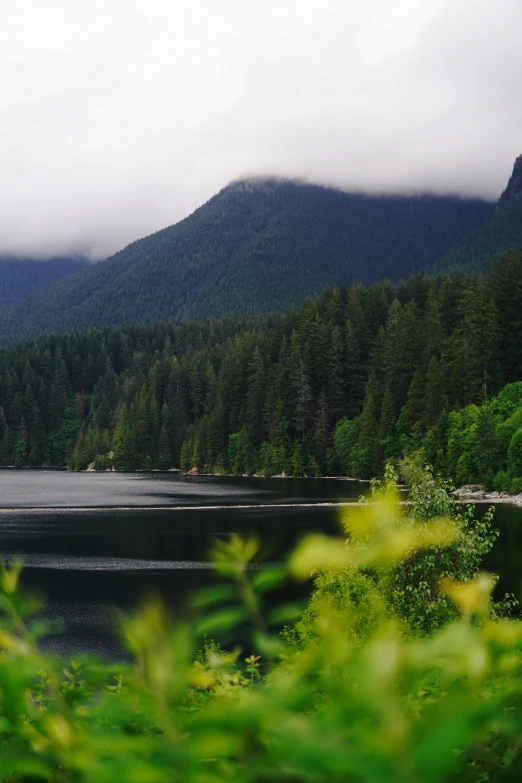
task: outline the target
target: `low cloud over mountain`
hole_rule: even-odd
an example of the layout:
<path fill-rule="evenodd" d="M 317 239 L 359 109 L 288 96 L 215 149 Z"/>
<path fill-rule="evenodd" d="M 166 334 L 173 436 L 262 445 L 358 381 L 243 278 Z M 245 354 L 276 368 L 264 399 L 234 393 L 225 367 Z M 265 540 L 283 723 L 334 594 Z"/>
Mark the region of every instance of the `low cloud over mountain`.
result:
<path fill-rule="evenodd" d="M 100 260 L 132 240 L 181 219 L 226 183 L 242 176 L 276 174 L 349 189 L 395 192 L 428 191 L 497 198 L 522 147 L 522 103 L 518 98 L 522 72 L 521 26 L 522 6 L 519 0 L 435 0 L 425 4 L 414 0 L 267 0 L 254 2 L 197 0 L 190 3 L 154 2 L 51 0 L 42 5 L 25 0 L 4 1 L 0 34 L 0 113 L 0 253 L 39 257 L 74 253 Z"/>

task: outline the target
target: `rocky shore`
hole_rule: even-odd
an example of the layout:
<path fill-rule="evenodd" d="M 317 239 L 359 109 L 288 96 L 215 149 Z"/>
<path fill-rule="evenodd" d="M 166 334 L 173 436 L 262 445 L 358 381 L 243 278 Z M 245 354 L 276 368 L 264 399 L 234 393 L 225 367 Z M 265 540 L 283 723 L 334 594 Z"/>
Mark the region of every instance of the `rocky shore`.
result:
<path fill-rule="evenodd" d="M 456 490 L 453 495 L 460 500 L 471 500 L 477 502 L 506 503 L 522 506 L 522 493 L 518 494 L 511 494 L 503 492 L 485 490 L 481 485 L 466 485 Z"/>

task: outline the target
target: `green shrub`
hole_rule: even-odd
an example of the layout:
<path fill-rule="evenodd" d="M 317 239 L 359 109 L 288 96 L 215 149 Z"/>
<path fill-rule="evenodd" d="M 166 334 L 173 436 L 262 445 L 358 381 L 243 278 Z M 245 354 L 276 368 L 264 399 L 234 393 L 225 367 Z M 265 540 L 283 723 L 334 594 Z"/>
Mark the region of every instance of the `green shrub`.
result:
<path fill-rule="evenodd" d="M 506 421 L 514 414 L 516 410 L 521 408 L 522 404 L 522 381 L 508 384 L 495 397 L 485 402 L 485 407 L 490 409 L 499 423 Z"/>
<path fill-rule="evenodd" d="M 440 578 L 469 582 L 478 577 L 483 557 L 491 550 L 499 532 L 492 527 L 493 508 L 480 519 L 475 518 L 473 505 L 455 500 L 451 493 L 452 487 L 449 483 L 434 479 L 430 465 L 426 466 L 411 490 L 406 511 L 400 510 L 395 473 L 388 465 L 383 481 L 373 483 L 373 497 L 377 514 L 381 512 L 380 503 L 384 502 L 398 534 L 407 536 L 424 524 L 427 530 L 432 522 L 444 518 L 452 527 L 452 539 L 450 545 L 440 545 L 416 551 L 393 567 L 379 573 L 370 569 L 363 575 L 357 567 L 336 574 L 327 570 L 318 577 L 314 594 L 302 620 L 297 626 L 299 638 L 303 640 L 310 637 L 309 621 L 316 616 L 315 605 L 327 599 L 330 606 L 336 612 L 363 592 L 366 601 L 362 615 L 364 627 L 371 629 L 374 613 L 367 603 L 369 592 L 361 587 L 369 577 L 379 588 L 379 595 L 387 610 L 402 621 L 410 634 L 429 634 L 457 618 L 458 609 L 440 589 Z M 343 522 L 354 546 L 357 542 L 357 536 L 353 537 L 353 510 Z M 500 616 L 509 605 L 510 597 L 506 601 L 492 605 L 492 611 Z M 367 548 L 369 540 L 366 533 L 358 545 Z M 379 521 L 375 518 L 369 527 L 377 527 Z M 353 624 L 353 612 L 349 620 Z"/>
<path fill-rule="evenodd" d="M 510 441 L 507 456 L 507 464 L 509 473 L 513 477 L 522 476 L 522 425 L 513 435 Z"/>
<path fill-rule="evenodd" d="M 500 441 L 504 450 L 507 450 L 510 442 L 515 433 L 522 427 L 522 407 L 514 411 L 511 417 L 499 425 L 498 429 L 498 433 Z"/>
<path fill-rule="evenodd" d="M 475 405 L 470 405 L 463 409 L 451 412 L 448 418 L 447 449 L 449 474 L 453 476 L 458 484 L 465 483 L 477 475 L 479 466 L 476 457 L 474 446 L 476 438 L 476 429 L 479 416 L 479 408 Z"/>
<path fill-rule="evenodd" d="M 522 493 L 522 477 L 515 477 L 510 481 L 509 488 L 509 492 L 513 494 L 517 494 Z"/>
<path fill-rule="evenodd" d="M 510 490 L 512 479 L 507 471 L 499 471 L 495 476 L 493 483 L 494 489 L 500 492 L 510 492 Z"/>
<path fill-rule="evenodd" d="M 423 472 L 423 467 L 426 461 L 423 449 L 417 449 L 399 461 L 399 473 L 402 480 L 409 486 L 411 486 L 419 481 Z"/>
<path fill-rule="evenodd" d="M 103 471 L 111 469 L 113 464 L 110 455 L 100 455 L 96 457 L 94 462 L 94 466 L 93 466 L 96 471 Z"/>
<path fill-rule="evenodd" d="M 461 508 L 454 505 L 444 489 L 427 476 L 404 516 L 399 509 L 393 476 L 388 472 L 384 485 L 375 485 L 374 502 L 355 510 L 348 522 L 349 541 L 317 535 L 306 538 L 293 553 L 288 567 L 252 568 L 258 545 L 234 537 L 216 544 L 213 562 L 223 584 L 201 591 L 194 602 L 200 614 L 187 622 L 171 622 L 158 602 L 149 603 L 122 624 L 123 640 L 132 659 L 127 663 L 104 664 L 87 655 L 68 662 L 41 653 L 38 641 L 47 628 L 31 618 L 38 605 L 18 588 L 19 567 L 3 568 L 0 574 L 0 780 L 9 781 L 184 783 L 419 783 L 462 783 L 518 780 L 521 760 L 522 707 L 522 623 L 497 617 L 490 601 L 491 577 L 464 573 L 464 582 L 447 572 L 445 553 L 462 549 Z M 422 557 L 438 592 L 452 608 L 440 630 L 413 637 L 393 597 L 398 575 Z M 307 579 L 316 574 L 316 590 L 303 617 L 281 637 L 277 629 L 296 618 L 296 606 L 264 606 L 266 593 L 287 578 Z M 223 641 L 240 624 L 252 628 L 248 651 L 228 651 Z M 475 562 L 476 551 L 462 554 L 464 565 Z"/>

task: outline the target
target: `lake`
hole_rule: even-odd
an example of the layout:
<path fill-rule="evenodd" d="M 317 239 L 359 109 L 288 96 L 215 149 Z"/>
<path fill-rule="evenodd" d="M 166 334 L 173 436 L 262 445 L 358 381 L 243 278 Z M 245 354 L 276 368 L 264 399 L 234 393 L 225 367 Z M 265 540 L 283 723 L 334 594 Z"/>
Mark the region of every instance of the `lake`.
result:
<path fill-rule="evenodd" d="M 25 564 L 23 583 L 47 596 L 46 617 L 61 619 L 65 630 L 46 640 L 45 647 L 67 653 L 88 649 L 110 658 L 121 654 L 114 632 L 117 610 L 129 611 L 146 594 L 159 593 L 176 613 L 186 613 L 190 593 L 216 579 L 209 567 L 208 551 L 214 539 L 236 533 L 256 536 L 261 544 L 259 562 L 282 562 L 298 540 L 308 531 L 339 532 L 343 509 L 329 504 L 354 501 L 368 490 L 368 484 L 355 481 L 330 479 L 273 479 L 199 476 L 184 476 L 178 473 L 76 473 L 48 470 L 0 470 L 0 559 L 11 561 L 19 556 Z M 522 601 L 522 509 L 504 505 L 497 508 L 496 523 L 502 534 L 485 566 L 502 575 L 498 592 L 512 591 Z M 310 586 L 287 588 L 288 597 L 303 597 Z"/>
<path fill-rule="evenodd" d="M 339 531 L 340 508 L 326 504 L 355 501 L 369 484 L 332 479 L 268 479 L 231 477 L 185 476 L 179 473 L 78 473 L 48 470 L 5 470 L 0 470 L 0 557 L 8 562 L 20 557 L 24 563 L 23 583 L 47 596 L 46 616 L 63 620 L 66 631 L 46 641 L 46 646 L 66 653 L 88 648 L 110 657 L 119 650 L 113 632 L 116 607 L 127 612 L 147 593 L 159 593 L 178 614 L 186 610 L 189 595 L 198 588 L 216 580 L 209 566 L 208 551 L 214 539 L 236 533 L 256 536 L 261 543 L 260 562 L 283 561 L 306 530 Z"/>

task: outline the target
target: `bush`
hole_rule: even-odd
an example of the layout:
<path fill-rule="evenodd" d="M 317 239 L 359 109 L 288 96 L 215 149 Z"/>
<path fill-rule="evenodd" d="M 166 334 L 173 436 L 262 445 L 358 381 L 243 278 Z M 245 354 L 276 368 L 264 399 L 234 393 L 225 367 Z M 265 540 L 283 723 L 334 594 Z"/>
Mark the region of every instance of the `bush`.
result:
<path fill-rule="evenodd" d="M 457 618 L 459 610 L 440 589 L 441 578 L 470 582 L 478 577 L 482 559 L 491 549 L 499 533 L 492 527 L 493 509 L 489 510 L 480 520 L 475 519 L 473 505 L 455 500 L 451 493 L 452 485 L 433 478 L 431 466 L 426 466 L 417 482 L 412 486 L 405 514 L 400 508 L 396 474 L 388 465 L 383 482 L 373 482 L 374 505 L 370 508 L 371 514 L 381 515 L 383 502 L 397 535 L 408 537 L 416 530 L 428 534 L 434 522 L 443 518 L 451 529 L 451 542 L 447 546 L 441 541 L 438 545 L 419 549 L 383 571 L 366 570 L 365 575 L 378 585 L 380 598 L 389 612 L 401 620 L 410 634 L 429 634 Z M 331 609 L 336 612 L 361 591 L 361 575 L 358 569 L 349 568 L 346 572 L 332 573 L 327 570 L 316 580 L 316 590 L 302 621 L 296 626 L 301 640 L 310 637 L 309 620 L 315 617 L 315 603 L 327 600 Z M 375 536 L 379 523 L 377 518 L 368 518 L 369 511 L 365 510 L 354 535 L 353 512 L 343 521 L 353 545 L 365 549 Z M 366 603 L 362 617 L 366 630 L 371 628 L 374 613 Z M 512 599 L 508 595 L 502 603 L 492 605 L 492 611 L 498 615 L 503 614 Z M 365 534 L 359 539 L 361 529 Z"/>
<path fill-rule="evenodd" d="M 425 463 L 424 450 L 422 449 L 417 449 L 407 456 L 400 460 L 399 465 L 399 471 L 401 479 L 409 486 L 411 486 L 421 480 L 423 472 L 423 467 Z"/>
<path fill-rule="evenodd" d="M 493 483 L 494 489 L 500 492 L 510 492 L 510 490 L 512 479 L 507 471 L 499 471 L 495 476 Z"/>
<path fill-rule="evenodd" d="M 470 405 L 463 409 L 451 412 L 448 417 L 447 450 L 449 474 L 454 477 L 459 485 L 477 476 L 479 468 L 474 448 L 476 437 L 476 429 L 479 416 L 479 408 L 475 405 Z"/>
<path fill-rule="evenodd" d="M 503 422 L 510 418 L 522 404 L 522 381 L 506 384 L 496 397 L 486 401 L 485 406 L 490 409 L 498 422 Z"/>
<path fill-rule="evenodd" d="M 458 511 L 443 488 L 426 478 L 406 516 L 400 513 L 393 478 L 389 471 L 384 485 L 375 485 L 375 502 L 356 511 L 347 522 L 349 542 L 316 534 L 301 542 L 287 568 L 251 569 L 257 550 L 255 542 L 235 538 L 217 543 L 213 563 L 224 584 L 202 591 L 194 602 L 201 614 L 189 623 L 172 623 L 157 602 L 150 603 L 122 624 L 123 639 L 132 661 L 106 665 L 89 656 L 67 662 L 41 654 L 38 644 L 45 627 L 29 618 L 38 607 L 18 586 L 19 568 L 3 568 L 0 574 L 0 648 L 0 780 L 7 781 L 198 783 L 323 783 L 353 781 L 359 783 L 465 783 L 490 780 L 518 781 L 522 724 L 522 623 L 496 619 L 490 600 L 492 579 L 482 574 L 461 582 L 447 574 L 443 553 L 463 547 Z M 419 557 L 434 558 L 433 583 L 452 611 L 440 630 L 412 638 L 392 599 L 397 573 Z M 263 610 L 265 593 L 289 577 L 304 579 L 317 575 L 317 588 L 303 618 L 281 637 L 276 630 L 296 614 L 294 605 Z M 229 652 L 221 643 L 240 623 L 252 627 L 248 653 Z"/>
<path fill-rule="evenodd" d="M 514 412 L 510 418 L 500 424 L 498 428 L 498 433 L 499 439 L 504 451 L 507 451 L 511 440 L 514 435 L 522 426 L 522 406 Z"/>
<path fill-rule="evenodd" d="M 522 493 L 522 477 L 516 477 L 511 480 L 509 486 L 509 492 L 512 494 L 517 494 Z"/>
<path fill-rule="evenodd" d="M 104 471 L 112 469 L 113 463 L 111 457 L 108 455 L 100 455 L 95 458 L 94 464 L 94 470 L 99 471 Z"/>
<path fill-rule="evenodd" d="M 510 475 L 514 478 L 522 475 L 522 425 L 513 435 L 509 444 L 507 456 L 507 464 Z"/>

